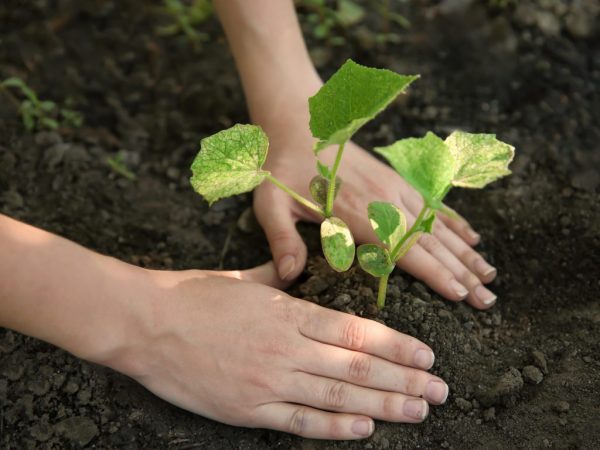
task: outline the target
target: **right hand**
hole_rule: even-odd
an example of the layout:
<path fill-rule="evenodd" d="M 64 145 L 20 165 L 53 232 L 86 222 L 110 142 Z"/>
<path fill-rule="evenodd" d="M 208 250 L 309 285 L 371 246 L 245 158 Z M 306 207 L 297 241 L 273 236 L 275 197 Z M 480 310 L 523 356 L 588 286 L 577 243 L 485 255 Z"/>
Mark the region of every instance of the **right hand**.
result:
<path fill-rule="evenodd" d="M 312 438 L 335 439 L 361 439 L 373 434 L 374 419 L 396 422 L 420 423 L 428 414 L 429 404 L 441 404 L 447 399 L 448 387 L 441 379 L 426 372 L 433 365 L 433 351 L 422 342 L 372 321 L 327 309 L 290 296 L 268 285 L 282 286 L 272 262 L 255 269 L 239 272 L 183 271 L 179 272 L 147 271 L 129 294 L 132 302 L 143 307 L 144 331 L 102 362 L 132 377 L 161 398 L 187 410 L 232 425 L 274 429 Z"/>

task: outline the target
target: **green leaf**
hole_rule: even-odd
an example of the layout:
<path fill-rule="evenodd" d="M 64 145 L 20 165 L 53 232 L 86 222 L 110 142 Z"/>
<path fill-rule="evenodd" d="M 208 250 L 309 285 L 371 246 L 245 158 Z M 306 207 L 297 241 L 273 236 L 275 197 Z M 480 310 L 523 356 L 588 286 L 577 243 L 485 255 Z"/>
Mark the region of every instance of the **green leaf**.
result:
<path fill-rule="evenodd" d="M 375 151 L 385 157 L 396 171 L 422 195 L 427 205 L 438 210 L 442 205 L 441 201 L 451 186 L 456 164 L 453 156 L 444 141 L 429 131 L 423 138 L 409 138 L 400 140 L 390 146 L 375 148 Z"/>
<path fill-rule="evenodd" d="M 329 179 L 324 178 L 320 175 L 316 175 L 311 181 L 309 187 L 310 192 L 313 199 L 321 206 L 325 206 L 327 200 L 327 196 L 329 184 Z M 341 179 L 338 177 L 336 177 L 336 184 L 334 194 L 334 200 L 339 191 L 341 184 Z"/>
<path fill-rule="evenodd" d="M 328 166 L 322 163 L 318 160 L 317 161 L 317 170 L 318 172 L 323 178 L 328 179 L 330 178 L 330 170 Z"/>
<path fill-rule="evenodd" d="M 379 113 L 413 82 L 419 76 L 412 76 L 400 75 L 388 70 L 369 68 L 358 64 L 351 60 L 347 60 L 342 66 L 321 88 L 314 96 L 309 99 L 310 119 L 310 126 L 313 136 L 319 140 L 315 147 L 316 154 L 329 145 L 342 144 L 349 140 L 355 132 Z"/>
<path fill-rule="evenodd" d="M 219 199 L 251 191 L 263 181 L 270 172 L 262 170 L 268 151 L 268 138 L 260 127 L 252 125 L 237 125 L 206 138 L 201 141 L 201 149 L 192 164 L 191 169 L 193 174 L 190 180 L 193 188 L 211 204 Z"/>
<path fill-rule="evenodd" d="M 457 163 L 456 170 L 451 185 L 468 188 L 482 188 L 487 184 L 511 173 L 508 167 L 514 156 L 514 147 L 496 139 L 494 134 L 473 134 L 460 131 L 455 131 L 446 138 L 445 142 Z"/>
<path fill-rule="evenodd" d="M 394 248 L 406 232 L 406 219 L 401 210 L 391 203 L 377 201 L 373 202 L 368 205 L 368 216 L 372 227 L 380 241 L 385 244 L 388 248 Z"/>
<path fill-rule="evenodd" d="M 336 271 L 341 272 L 348 270 L 351 266 L 353 262 L 355 254 L 355 246 L 353 237 L 348 227 L 341 219 L 335 217 L 331 217 L 324 220 L 321 225 L 321 242 L 324 255 L 330 266 Z"/>
<path fill-rule="evenodd" d="M 341 26 L 346 28 L 356 24 L 360 22 L 364 19 L 365 15 L 365 9 L 360 5 L 354 1 L 350 0 L 338 0 L 338 7 L 335 13 L 336 18 L 338 22 Z"/>
<path fill-rule="evenodd" d="M 394 270 L 394 264 L 391 260 L 388 250 L 380 247 L 374 244 L 365 244 L 359 246 L 357 250 L 357 255 L 360 266 L 364 271 L 377 278 L 388 275 Z"/>

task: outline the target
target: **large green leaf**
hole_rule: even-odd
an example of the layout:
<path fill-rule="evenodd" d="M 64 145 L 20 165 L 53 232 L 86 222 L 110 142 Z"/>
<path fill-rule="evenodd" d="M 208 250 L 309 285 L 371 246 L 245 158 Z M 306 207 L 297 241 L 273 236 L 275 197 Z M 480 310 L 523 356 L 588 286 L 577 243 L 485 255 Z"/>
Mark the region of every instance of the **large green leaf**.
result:
<path fill-rule="evenodd" d="M 368 206 L 368 216 L 372 227 L 380 241 L 385 244 L 389 249 L 394 248 L 406 232 L 406 220 L 405 216 L 400 209 L 391 203 L 377 201 L 371 202 Z"/>
<path fill-rule="evenodd" d="M 390 103 L 414 81 L 419 76 L 412 76 L 400 75 L 389 70 L 369 68 L 358 64 L 351 60 L 347 60 L 342 66 L 321 88 L 314 96 L 309 99 L 310 119 L 310 126 L 313 136 L 319 140 L 315 147 L 317 153 L 329 145 L 346 143 L 358 129 L 372 119 Z"/>
<path fill-rule="evenodd" d="M 324 255 L 330 266 L 336 271 L 341 272 L 348 270 L 351 266 L 354 260 L 355 252 L 355 246 L 353 237 L 347 225 L 340 219 L 335 217 L 331 217 L 324 220 L 321 225 L 321 242 Z"/>
<path fill-rule="evenodd" d="M 446 138 L 445 142 L 457 163 L 456 170 L 451 185 L 469 188 L 481 188 L 495 180 L 511 173 L 508 167 L 514 156 L 514 147 L 496 139 L 494 134 L 473 134 L 460 131 L 455 131 Z"/>
<path fill-rule="evenodd" d="M 388 275 L 394 270 L 394 263 L 391 261 L 388 250 L 380 247 L 374 244 L 363 244 L 358 247 L 357 252 L 358 261 L 362 269 L 374 277 L 380 277 Z"/>
<path fill-rule="evenodd" d="M 441 202 L 451 185 L 455 170 L 455 159 L 442 139 L 429 131 L 423 138 L 409 138 L 400 140 L 389 146 L 376 148 L 375 151 L 385 157 L 396 171 L 420 193 L 430 207 L 437 209 L 441 207 Z"/>
<path fill-rule="evenodd" d="M 201 149 L 192 164 L 191 169 L 193 174 L 190 180 L 193 188 L 211 204 L 219 199 L 251 191 L 262 182 L 269 172 L 262 170 L 268 151 L 268 138 L 260 127 L 252 125 L 237 125 L 206 138 L 201 141 Z"/>

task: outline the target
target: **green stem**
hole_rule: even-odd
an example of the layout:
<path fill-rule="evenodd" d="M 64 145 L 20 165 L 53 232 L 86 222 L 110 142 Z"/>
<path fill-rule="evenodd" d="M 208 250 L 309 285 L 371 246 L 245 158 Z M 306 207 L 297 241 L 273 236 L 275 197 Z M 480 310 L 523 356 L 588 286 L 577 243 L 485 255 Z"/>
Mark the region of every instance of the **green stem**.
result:
<path fill-rule="evenodd" d="M 311 210 L 315 212 L 321 216 L 325 216 L 324 210 L 314 203 L 303 197 L 288 186 L 270 174 L 265 177 L 271 182 L 288 194 L 295 200 L 302 205 Z"/>
<path fill-rule="evenodd" d="M 379 282 L 377 301 L 377 306 L 381 311 L 385 305 L 386 294 L 389 275 L 390 274 L 380 277 Z"/>
<path fill-rule="evenodd" d="M 392 261 L 396 262 L 398 254 L 404 243 L 413 235 L 418 232 L 423 221 L 428 212 L 430 212 L 430 208 L 426 205 L 425 205 L 420 212 L 414 224 L 396 245 L 391 252 L 390 256 Z"/>
<path fill-rule="evenodd" d="M 333 205 L 335 196 L 336 180 L 337 172 L 340 164 L 344 149 L 345 143 L 340 144 L 337 153 L 336 158 L 330 173 L 328 188 L 326 203 L 325 212 L 325 217 L 331 217 L 333 210 Z"/>

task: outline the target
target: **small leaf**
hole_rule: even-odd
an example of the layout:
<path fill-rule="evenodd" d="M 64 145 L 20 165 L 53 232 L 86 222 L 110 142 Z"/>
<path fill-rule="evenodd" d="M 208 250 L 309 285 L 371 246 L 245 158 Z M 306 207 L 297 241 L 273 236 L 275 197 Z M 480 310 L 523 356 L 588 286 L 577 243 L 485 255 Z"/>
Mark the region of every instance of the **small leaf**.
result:
<path fill-rule="evenodd" d="M 429 131 L 423 138 L 409 138 L 400 140 L 390 146 L 375 148 L 375 151 L 385 157 L 396 171 L 420 193 L 429 207 L 439 209 L 442 205 L 441 201 L 450 188 L 455 170 L 455 161 L 453 156 L 444 141 Z"/>
<path fill-rule="evenodd" d="M 355 246 L 353 237 L 348 227 L 341 219 L 335 217 L 331 217 L 324 220 L 321 225 L 321 242 L 324 255 L 330 266 L 336 271 L 341 272 L 348 270 L 351 266 L 354 260 L 355 252 Z"/>
<path fill-rule="evenodd" d="M 355 132 L 379 113 L 413 82 L 419 76 L 412 76 L 400 75 L 388 70 L 369 68 L 358 64 L 351 60 L 347 60 L 342 66 L 321 88 L 314 96 L 309 99 L 310 119 L 310 126 L 313 136 L 319 140 L 315 147 L 316 154 L 329 145 L 340 144 L 347 142 Z"/>
<path fill-rule="evenodd" d="M 360 5 L 354 1 L 350 0 L 338 0 L 338 7 L 336 13 L 335 11 L 336 18 L 338 22 L 341 26 L 346 28 L 356 24 L 360 22 L 364 19 L 365 15 L 365 9 Z"/>
<path fill-rule="evenodd" d="M 456 172 L 452 181 L 452 185 L 467 188 L 482 188 L 487 184 L 511 173 L 508 167 L 514 156 L 514 147 L 496 139 L 494 134 L 475 134 L 459 131 L 455 131 L 446 138 L 445 142 L 456 161 Z"/>
<path fill-rule="evenodd" d="M 401 210 L 391 203 L 383 202 L 373 202 L 368 205 L 368 216 L 372 227 L 380 241 L 385 244 L 388 248 L 394 248 L 406 232 L 406 219 Z"/>
<path fill-rule="evenodd" d="M 435 220 L 436 217 L 434 212 L 432 210 L 429 215 L 421 222 L 420 228 L 423 232 L 430 233 L 432 232 L 433 224 Z"/>
<path fill-rule="evenodd" d="M 328 179 L 330 178 L 330 170 L 328 166 L 322 163 L 318 160 L 317 161 L 317 170 L 318 172 L 323 178 Z"/>
<path fill-rule="evenodd" d="M 309 187 L 310 192 L 312 197 L 319 205 L 324 206 L 326 203 L 329 184 L 329 180 L 324 178 L 320 175 L 316 175 L 311 181 Z M 338 177 L 336 177 L 336 184 L 334 194 L 334 200 L 341 186 L 341 179 Z"/>
<path fill-rule="evenodd" d="M 364 271 L 377 278 L 388 275 L 394 270 L 394 263 L 391 261 L 388 250 L 380 247 L 374 244 L 365 244 L 359 246 L 357 250 L 357 255 L 360 266 Z"/>
<path fill-rule="evenodd" d="M 237 125 L 206 138 L 201 141 L 201 149 L 192 164 L 191 169 L 193 174 L 190 180 L 193 188 L 211 204 L 219 199 L 251 191 L 262 182 L 269 172 L 262 170 L 268 151 L 268 138 L 260 127 L 252 125 Z"/>

